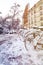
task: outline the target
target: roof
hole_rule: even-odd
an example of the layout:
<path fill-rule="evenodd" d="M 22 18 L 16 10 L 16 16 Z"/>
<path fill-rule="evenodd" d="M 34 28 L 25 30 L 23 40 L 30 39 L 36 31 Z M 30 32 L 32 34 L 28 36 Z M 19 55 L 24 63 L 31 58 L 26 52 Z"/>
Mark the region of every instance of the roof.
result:
<path fill-rule="evenodd" d="M 39 0 L 33 7 L 29 9 L 29 12 L 35 8 L 36 8 L 41 4 L 43 0 Z M 40 4 L 40 2 L 41 2 L 41 3 Z"/>

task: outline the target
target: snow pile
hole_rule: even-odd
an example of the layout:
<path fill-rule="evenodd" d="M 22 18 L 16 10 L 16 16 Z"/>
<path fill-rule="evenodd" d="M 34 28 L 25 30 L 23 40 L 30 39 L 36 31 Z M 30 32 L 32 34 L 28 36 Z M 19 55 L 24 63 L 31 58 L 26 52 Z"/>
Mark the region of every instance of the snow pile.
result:
<path fill-rule="evenodd" d="M 0 46 L 0 65 L 43 65 L 42 63 L 42 59 L 39 58 L 38 56 L 39 56 L 37 51 L 35 51 L 32 44 L 31 45 L 29 41 L 28 44 L 29 42 L 28 47 L 28 52 L 26 49 L 24 43 L 25 45 L 24 40 L 24 39 L 21 35 L 17 34 L 7 34 L 3 35 L 0 35 L 0 43 L 2 43 Z"/>

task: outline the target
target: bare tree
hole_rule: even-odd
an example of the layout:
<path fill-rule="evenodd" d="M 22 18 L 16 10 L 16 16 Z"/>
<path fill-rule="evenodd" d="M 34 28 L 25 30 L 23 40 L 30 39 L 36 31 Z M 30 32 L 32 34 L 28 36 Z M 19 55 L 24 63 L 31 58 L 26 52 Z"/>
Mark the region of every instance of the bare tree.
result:
<path fill-rule="evenodd" d="M 12 16 L 12 25 L 14 29 L 18 27 L 16 26 L 18 26 L 20 22 L 20 18 L 17 16 L 21 14 L 20 13 L 22 12 L 22 9 L 21 11 L 19 7 L 21 6 L 18 4 L 14 3 L 14 6 L 12 6 L 10 11 L 13 15 Z"/>
<path fill-rule="evenodd" d="M 9 12 L 11 13 L 9 14 L 3 19 L 3 26 L 9 29 L 17 29 L 19 25 L 20 21 L 20 18 L 18 17 L 21 12 L 22 12 L 19 7 L 20 7 L 20 5 L 15 3 L 14 2 L 14 6 L 12 6 Z M 12 15 L 9 15 L 11 14 L 12 12 Z M 11 19 L 11 20 L 10 21 L 10 19 Z M 9 20 L 9 21 L 8 22 L 8 20 Z"/>
<path fill-rule="evenodd" d="M 19 14 L 20 11 L 18 10 L 20 6 L 19 4 L 14 3 L 14 6 L 12 6 L 10 11 L 13 15 L 12 16 L 13 19 L 17 14 Z"/>

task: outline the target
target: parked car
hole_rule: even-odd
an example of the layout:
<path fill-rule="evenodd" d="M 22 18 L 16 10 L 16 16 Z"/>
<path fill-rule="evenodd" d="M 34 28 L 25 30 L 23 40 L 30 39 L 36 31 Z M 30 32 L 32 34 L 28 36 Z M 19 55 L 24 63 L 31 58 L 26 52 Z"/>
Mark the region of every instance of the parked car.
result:
<path fill-rule="evenodd" d="M 1 26 L 0 28 L 0 34 L 4 33 L 3 32 L 3 28 Z"/>

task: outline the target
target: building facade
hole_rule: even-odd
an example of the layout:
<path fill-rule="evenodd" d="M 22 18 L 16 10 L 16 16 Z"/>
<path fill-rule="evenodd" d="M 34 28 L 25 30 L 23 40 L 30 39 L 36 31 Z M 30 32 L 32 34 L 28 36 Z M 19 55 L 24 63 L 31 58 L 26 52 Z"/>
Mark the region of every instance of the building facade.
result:
<path fill-rule="evenodd" d="M 31 9 L 29 9 L 28 22 L 27 24 L 26 22 L 26 27 L 29 27 L 30 28 L 34 26 L 43 26 L 43 0 L 38 1 Z"/>
<path fill-rule="evenodd" d="M 41 0 L 37 2 L 29 11 L 29 16 L 27 17 L 29 17 L 28 21 L 29 23 L 29 27 L 36 26 L 43 26 L 43 0 Z"/>
<path fill-rule="evenodd" d="M 29 8 L 29 3 L 28 3 L 25 8 L 23 15 L 23 26 L 25 27 L 29 27 L 27 26 L 28 24 L 28 20 Z"/>

